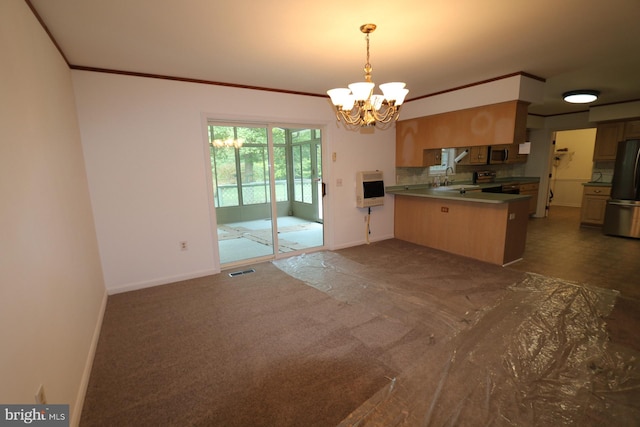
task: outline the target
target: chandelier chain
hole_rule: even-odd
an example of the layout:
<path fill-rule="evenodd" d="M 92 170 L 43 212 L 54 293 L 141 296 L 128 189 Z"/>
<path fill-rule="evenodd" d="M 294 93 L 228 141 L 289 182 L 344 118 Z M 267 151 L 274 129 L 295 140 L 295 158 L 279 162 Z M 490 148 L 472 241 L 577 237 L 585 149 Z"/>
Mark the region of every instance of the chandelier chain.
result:
<path fill-rule="evenodd" d="M 370 52 L 369 45 L 370 47 L 369 38 L 369 34 L 367 31 L 366 36 L 366 62 L 364 70 L 365 72 L 365 81 L 370 82 L 371 82 L 371 77 L 372 67 L 370 63 Z"/>

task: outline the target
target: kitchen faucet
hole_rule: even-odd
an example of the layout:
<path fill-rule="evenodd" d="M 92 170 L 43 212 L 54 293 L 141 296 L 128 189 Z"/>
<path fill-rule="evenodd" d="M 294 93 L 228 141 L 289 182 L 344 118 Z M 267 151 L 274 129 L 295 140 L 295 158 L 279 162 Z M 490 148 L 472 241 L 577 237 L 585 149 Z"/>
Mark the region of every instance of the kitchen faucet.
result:
<path fill-rule="evenodd" d="M 448 174 L 450 169 L 452 174 L 453 173 L 454 173 L 452 166 L 448 166 L 445 171 L 445 179 L 444 184 L 445 186 L 449 184 L 449 177 Z"/>

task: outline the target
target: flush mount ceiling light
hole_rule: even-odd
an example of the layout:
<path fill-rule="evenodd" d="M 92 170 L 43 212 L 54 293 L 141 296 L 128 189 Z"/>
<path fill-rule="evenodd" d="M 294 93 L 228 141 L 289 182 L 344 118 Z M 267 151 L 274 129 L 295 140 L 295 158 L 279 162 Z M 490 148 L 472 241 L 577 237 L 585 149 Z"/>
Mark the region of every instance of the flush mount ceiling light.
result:
<path fill-rule="evenodd" d="M 408 92 L 403 82 L 392 82 L 379 85 L 383 95 L 373 94 L 374 84 L 371 80 L 372 67 L 369 61 L 369 36 L 376 28 L 376 24 L 365 24 L 360 27 L 360 31 L 366 35 L 366 63 L 364 68 L 366 81 L 349 84 L 348 88 L 336 88 L 327 91 L 335 108 L 337 120 L 342 120 L 349 126 L 356 128 L 374 126 L 378 123 L 386 124 L 398 119 L 400 108 Z"/>
<path fill-rule="evenodd" d="M 563 94 L 563 98 L 566 102 L 573 103 L 580 103 L 578 104 L 586 103 L 590 103 L 595 101 L 598 97 L 600 93 L 599 91 L 591 90 L 575 90 L 573 91 L 566 92 Z"/>

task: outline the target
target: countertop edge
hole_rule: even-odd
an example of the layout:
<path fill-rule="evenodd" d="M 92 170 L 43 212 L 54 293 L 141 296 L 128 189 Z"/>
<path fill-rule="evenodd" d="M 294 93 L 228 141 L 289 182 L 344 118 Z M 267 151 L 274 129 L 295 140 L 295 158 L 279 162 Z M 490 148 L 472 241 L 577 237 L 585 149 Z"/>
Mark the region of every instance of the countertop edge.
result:
<path fill-rule="evenodd" d="M 612 185 L 612 183 L 600 182 L 585 182 L 581 184 L 584 186 L 596 186 L 607 187 L 611 187 Z"/>
<path fill-rule="evenodd" d="M 462 193 L 458 190 L 450 190 L 448 191 L 426 188 L 422 189 L 387 190 L 387 193 L 394 195 L 438 199 L 456 201 L 462 201 L 478 203 L 499 204 L 506 204 L 531 198 L 531 195 L 495 193 L 487 193 L 479 191 L 469 191 Z"/>
<path fill-rule="evenodd" d="M 502 177 L 491 183 L 485 183 L 473 184 L 467 181 L 455 182 L 451 185 L 474 185 L 473 189 L 470 189 L 463 193 L 458 190 L 444 190 L 440 186 L 437 190 L 429 184 L 413 184 L 389 186 L 385 188 L 386 193 L 394 195 L 399 195 L 450 200 L 465 201 L 479 203 L 507 203 L 527 199 L 532 197 L 531 195 L 482 192 L 482 189 L 498 187 L 507 182 L 532 183 L 539 183 L 540 178 L 536 177 Z"/>

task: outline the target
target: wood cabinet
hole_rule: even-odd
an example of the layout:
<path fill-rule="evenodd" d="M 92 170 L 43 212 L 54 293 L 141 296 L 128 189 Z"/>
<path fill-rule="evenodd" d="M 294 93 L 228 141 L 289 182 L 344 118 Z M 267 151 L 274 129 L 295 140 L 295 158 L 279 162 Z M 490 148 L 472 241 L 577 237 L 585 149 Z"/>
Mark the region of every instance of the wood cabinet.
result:
<path fill-rule="evenodd" d="M 516 122 L 513 141 L 510 148 L 510 153 L 508 163 L 525 163 L 528 158 L 528 154 L 519 154 L 520 144 L 527 141 L 527 131 L 526 127 L 527 123 L 528 104 L 524 103 L 518 103 L 516 117 Z"/>
<path fill-rule="evenodd" d="M 593 158 L 594 161 L 613 161 L 616 157 L 618 142 L 624 140 L 629 139 L 640 138 L 640 120 L 632 120 L 628 121 L 621 121 L 602 123 L 597 124 L 597 130 Z"/>
<path fill-rule="evenodd" d="M 593 161 L 610 161 L 615 160 L 618 142 L 624 139 L 624 122 L 611 122 L 609 123 L 601 123 L 597 125 L 597 129 L 593 157 Z"/>
<path fill-rule="evenodd" d="M 537 205 L 539 189 L 539 183 L 525 183 L 520 185 L 520 194 L 529 195 L 532 197 L 529 200 L 529 215 L 535 214 L 537 210 Z"/>
<path fill-rule="evenodd" d="M 526 200 L 522 199 L 506 203 L 479 203 L 448 199 L 430 198 L 396 194 L 394 202 L 395 209 L 394 222 L 394 230 L 395 238 L 495 264 L 503 265 L 522 258 L 525 247 L 528 219 L 527 211 L 528 207 Z"/>
<path fill-rule="evenodd" d="M 423 167 L 423 153 L 425 149 L 470 147 L 475 146 L 488 146 L 494 144 L 518 144 L 525 141 L 528 103 L 516 100 L 505 102 L 400 121 L 396 123 L 396 167 Z"/>
<path fill-rule="evenodd" d="M 629 121 L 625 122 L 624 131 L 624 139 L 629 139 L 640 138 L 640 120 L 632 120 L 634 121 Z"/>
<path fill-rule="evenodd" d="M 470 147 L 464 147 L 456 149 L 456 157 L 464 151 L 467 150 L 469 151 L 468 155 L 463 158 L 457 165 L 486 165 L 488 161 L 488 146 L 472 146 Z"/>
<path fill-rule="evenodd" d="M 425 140 L 423 136 L 425 124 L 423 118 L 406 120 L 396 122 L 396 167 L 424 167 L 423 160 L 423 153 L 426 148 Z"/>
<path fill-rule="evenodd" d="M 427 149 L 423 151 L 423 163 L 422 161 L 423 166 L 437 166 L 442 164 L 442 149 Z"/>
<path fill-rule="evenodd" d="M 604 218 L 608 198 L 609 199 L 611 188 L 607 186 L 584 186 L 581 210 L 581 223 L 587 225 L 592 225 L 601 226 L 604 222 Z"/>

